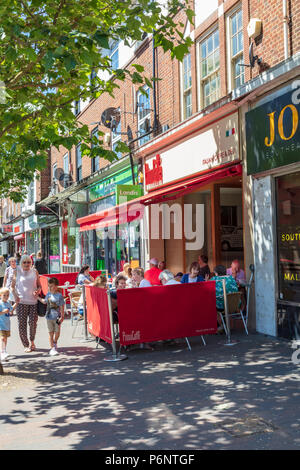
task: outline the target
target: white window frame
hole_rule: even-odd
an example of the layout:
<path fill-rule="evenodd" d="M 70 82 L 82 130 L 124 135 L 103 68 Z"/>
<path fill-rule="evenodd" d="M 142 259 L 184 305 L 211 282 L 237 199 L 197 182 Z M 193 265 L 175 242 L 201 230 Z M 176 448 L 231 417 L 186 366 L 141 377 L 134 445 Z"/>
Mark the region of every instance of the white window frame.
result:
<path fill-rule="evenodd" d="M 116 129 L 116 132 L 112 131 L 111 132 L 111 147 L 112 151 L 116 151 L 114 149 L 114 147 L 121 139 L 121 134 L 118 132 L 121 132 L 121 120 L 120 120 L 118 125 Z M 122 154 L 119 158 L 118 156 L 118 160 L 122 158 Z"/>
<path fill-rule="evenodd" d="M 138 137 L 141 137 L 140 130 L 144 123 L 145 123 L 146 119 L 149 119 L 151 126 L 151 100 L 150 89 L 148 86 L 144 86 L 145 91 L 149 92 L 149 108 L 146 108 L 148 111 L 147 115 L 146 113 L 141 119 L 140 117 L 139 106 L 138 106 L 140 98 L 143 94 L 139 91 L 137 93 L 136 99 L 137 107 L 137 111 L 138 131 Z M 142 138 L 138 141 L 138 145 L 140 146 L 145 144 L 149 139 L 150 141 L 150 133 L 147 137 L 146 135 L 146 141 L 142 143 L 141 142 Z"/>
<path fill-rule="evenodd" d="M 185 120 L 192 116 L 193 112 L 192 105 L 192 68 L 191 53 L 189 52 L 184 58 L 180 65 L 180 86 L 181 94 L 180 92 L 181 112 L 181 120 Z M 190 70 L 191 84 L 188 88 L 184 89 L 184 59 L 189 55 L 190 57 Z M 188 108 L 185 107 L 185 98 L 189 93 L 191 96 L 191 104 L 190 108 L 191 112 L 189 116 L 187 112 L 186 112 Z"/>
<path fill-rule="evenodd" d="M 227 57 L 227 74 L 228 92 L 232 92 L 231 91 L 236 88 L 234 83 L 235 79 L 233 65 L 234 60 L 241 56 L 240 62 L 244 64 L 244 36 L 243 39 L 243 47 L 242 52 L 240 52 L 234 56 L 232 54 L 232 18 L 236 15 L 241 11 L 242 15 L 242 26 L 243 24 L 243 12 L 242 5 L 238 4 L 227 14 L 226 19 L 226 35 Z M 241 71 L 245 75 L 245 71 L 244 67 L 241 67 Z M 245 77 L 244 78 L 244 84 L 245 82 Z"/>
<path fill-rule="evenodd" d="M 203 83 L 215 75 L 219 75 L 219 96 L 216 101 L 221 98 L 221 77 L 220 56 L 220 32 L 217 24 L 215 23 L 197 42 L 197 73 L 198 95 L 198 110 L 201 110 L 205 108 L 204 102 Z M 207 41 L 209 37 L 215 33 L 215 32 L 219 32 L 219 67 L 212 72 L 204 78 L 202 80 L 202 74 L 201 67 L 202 63 L 201 52 L 201 46 L 203 42 Z"/>

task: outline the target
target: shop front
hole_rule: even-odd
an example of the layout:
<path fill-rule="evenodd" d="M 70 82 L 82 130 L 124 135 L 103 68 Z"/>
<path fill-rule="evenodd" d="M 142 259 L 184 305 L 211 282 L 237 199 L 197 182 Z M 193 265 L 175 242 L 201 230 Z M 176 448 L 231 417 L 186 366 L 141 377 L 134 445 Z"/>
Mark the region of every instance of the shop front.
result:
<path fill-rule="evenodd" d="M 40 249 L 40 230 L 39 226 L 38 219 L 39 216 L 33 215 L 23 220 L 25 221 L 24 222 L 24 226 L 26 237 L 26 249 L 28 254 L 34 253 L 36 254 Z"/>
<path fill-rule="evenodd" d="M 254 254 L 256 273 L 256 322 L 258 331 L 275 336 L 300 339 L 300 178 L 300 134 L 299 129 L 300 97 L 300 82 L 298 80 L 286 84 L 257 101 L 246 114 L 247 164 L 247 172 L 253 180 L 254 238 Z"/>
<path fill-rule="evenodd" d="M 22 219 L 17 222 L 13 224 L 13 232 L 14 236 L 15 250 L 14 250 L 17 254 L 17 252 L 21 254 L 25 251 L 25 242 L 24 223 L 24 219 Z"/>
<path fill-rule="evenodd" d="M 208 256 L 208 263 L 211 269 L 219 263 L 229 267 L 233 259 L 238 259 L 242 268 L 244 267 L 243 220 L 242 169 L 240 162 L 239 121 L 238 112 L 230 110 L 226 113 L 224 109 L 212 116 L 209 124 L 202 118 L 192 119 L 190 123 L 179 126 L 164 136 L 151 142 L 141 150 L 145 162 L 144 166 L 145 186 L 148 199 L 143 202 L 148 205 L 146 226 L 149 226 L 148 240 L 146 240 L 148 259 L 155 257 L 165 261 L 167 268 L 174 272 L 187 272 L 191 263 L 198 260 L 199 255 Z"/>
<path fill-rule="evenodd" d="M 124 263 L 129 262 L 133 268 L 140 265 L 140 217 L 131 219 L 114 211 L 114 209 L 117 205 L 136 198 L 142 195 L 142 187 L 139 185 L 131 185 L 132 179 L 132 174 L 130 166 L 125 168 L 91 186 L 88 188 L 90 205 L 89 206 L 89 215 L 85 217 L 81 217 L 76 221 L 80 224 L 81 244 L 83 248 L 82 253 L 89 254 L 82 261 L 88 264 L 95 270 L 106 270 L 112 276 L 123 270 Z"/>

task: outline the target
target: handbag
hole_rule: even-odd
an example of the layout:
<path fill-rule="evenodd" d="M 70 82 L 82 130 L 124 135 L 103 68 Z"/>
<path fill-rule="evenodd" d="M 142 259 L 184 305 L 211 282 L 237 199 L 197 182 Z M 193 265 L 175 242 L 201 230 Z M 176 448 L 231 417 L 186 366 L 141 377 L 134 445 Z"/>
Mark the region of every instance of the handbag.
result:
<path fill-rule="evenodd" d="M 47 309 L 48 305 L 43 303 L 38 300 L 37 305 L 37 312 L 38 316 L 43 317 L 46 315 L 47 311 Z"/>

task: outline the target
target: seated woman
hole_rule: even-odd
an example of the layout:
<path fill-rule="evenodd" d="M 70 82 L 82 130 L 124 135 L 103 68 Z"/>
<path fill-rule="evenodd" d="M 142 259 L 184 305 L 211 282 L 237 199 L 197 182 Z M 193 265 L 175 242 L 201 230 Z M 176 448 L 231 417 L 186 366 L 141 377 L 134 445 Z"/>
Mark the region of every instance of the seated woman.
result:
<path fill-rule="evenodd" d="M 199 255 L 198 260 L 200 268 L 200 275 L 204 278 L 206 278 L 207 275 L 210 276 L 210 269 L 208 265 L 208 257 L 205 255 Z"/>
<path fill-rule="evenodd" d="M 117 313 L 117 290 L 124 289 L 128 286 L 126 286 L 126 281 L 127 281 L 126 277 L 121 274 L 120 274 L 116 277 L 115 282 L 115 289 L 112 289 L 110 292 L 112 307 L 113 313 Z M 117 321 L 117 316 L 116 318 L 114 314 L 114 320 L 116 319 Z"/>
<path fill-rule="evenodd" d="M 76 279 L 75 284 L 77 284 L 81 285 L 85 284 L 89 285 L 96 280 L 89 274 L 90 269 L 89 265 L 84 265 L 80 270 Z"/>
<path fill-rule="evenodd" d="M 143 269 L 139 267 L 140 268 L 134 268 L 132 272 L 132 277 L 134 284 L 135 287 L 152 287 L 152 285 L 148 280 L 144 279 L 144 271 Z"/>
<path fill-rule="evenodd" d="M 193 262 L 190 266 L 189 273 L 183 275 L 182 280 L 181 278 L 181 283 L 186 283 L 199 282 L 204 281 L 204 278 L 199 274 L 200 272 L 200 267 L 198 262 Z"/>
<path fill-rule="evenodd" d="M 181 282 L 175 279 L 173 273 L 166 269 L 164 270 L 163 270 L 159 276 L 160 282 L 161 280 L 162 285 L 177 285 L 181 284 Z"/>

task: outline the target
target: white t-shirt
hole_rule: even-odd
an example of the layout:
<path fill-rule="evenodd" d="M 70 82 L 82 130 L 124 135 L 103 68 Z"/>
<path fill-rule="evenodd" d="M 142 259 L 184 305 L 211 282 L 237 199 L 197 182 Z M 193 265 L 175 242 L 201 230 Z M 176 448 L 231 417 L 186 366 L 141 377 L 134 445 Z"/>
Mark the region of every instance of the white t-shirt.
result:
<path fill-rule="evenodd" d="M 165 285 L 172 285 L 181 284 L 180 282 L 175 280 L 176 279 L 172 279 L 168 281 Z"/>
<path fill-rule="evenodd" d="M 142 280 L 139 285 L 139 287 L 152 287 L 151 283 L 147 280 L 146 279 L 142 279 Z"/>
<path fill-rule="evenodd" d="M 20 299 L 20 304 L 33 305 L 37 304 L 37 298 L 32 294 L 37 288 L 37 275 L 35 270 L 31 269 L 28 271 L 23 271 L 22 269 L 18 269 L 17 271 L 16 290 L 18 295 Z"/>

